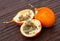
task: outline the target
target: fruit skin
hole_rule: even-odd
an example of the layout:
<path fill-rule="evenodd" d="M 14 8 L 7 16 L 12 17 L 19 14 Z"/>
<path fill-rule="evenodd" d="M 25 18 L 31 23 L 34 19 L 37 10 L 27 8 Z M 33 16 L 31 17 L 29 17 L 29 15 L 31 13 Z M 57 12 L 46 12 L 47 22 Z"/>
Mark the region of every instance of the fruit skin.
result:
<path fill-rule="evenodd" d="M 20 26 L 25 22 L 16 22 L 14 19 L 13 22 L 14 22 L 19 26 Z"/>
<path fill-rule="evenodd" d="M 36 19 L 40 20 L 42 25 L 44 26 L 42 27 L 48 28 L 52 26 L 53 26 L 53 25 L 55 22 L 55 16 L 53 11 L 49 8 L 45 7 L 40 7 L 42 8 L 38 8 L 35 13 L 35 19 Z"/>
<path fill-rule="evenodd" d="M 32 38 L 38 36 L 38 33 L 39 35 L 42 29 L 42 26 L 40 21 L 40 26 L 38 28 L 41 30 L 38 32 L 34 34 L 36 35 L 30 36 L 26 36 L 22 33 L 21 29 L 22 27 L 21 25 L 20 30 L 20 31 L 23 36 L 28 38 Z M 33 20 L 37 20 L 38 19 L 31 19 Z M 24 24 L 23 22 L 22 26 L 23 25 Z M 40 20 L 38 20 L 38 21 L 39 21 Z"/>

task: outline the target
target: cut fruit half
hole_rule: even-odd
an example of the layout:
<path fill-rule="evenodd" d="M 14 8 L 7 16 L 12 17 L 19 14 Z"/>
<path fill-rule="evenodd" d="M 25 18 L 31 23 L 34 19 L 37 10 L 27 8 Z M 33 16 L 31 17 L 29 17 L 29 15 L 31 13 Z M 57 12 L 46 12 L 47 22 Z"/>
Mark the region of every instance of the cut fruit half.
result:
<path fill-rule="evenodd" d="M 31 20 L 34 16 L 34 12 L 30 9 L 24 9 L 26 10 L 19 11 L 15 17 L 13 18 L 14 22 L 15 22 L 19 25 L 20 25 L 24 22 L 28 20 Z"/>
<path fill-rule="evenodd" d="M 20 28 L 20 30 L 23 36 L 28 37 L 32 37 L 36 36 L 39 32 L 41 32 L 42 27 L 40 21 L 35 19 L 31 19 L 33 20 L 29 20 L 25 22 L 24 22 Z"/>
<path fill-rule="evenodd" d="M 28 20 L 29 20 L 33 19 L 34 15 L 34 14 L 33 10 L 29 9 L 24 9 L 26 10 L 19 11 L 17 14 L 11 21 L 7 22 L 2 22 L 5 23 L 9 23 L 14 22 L 19 25 L 20 25 L 24 22 Z"/>

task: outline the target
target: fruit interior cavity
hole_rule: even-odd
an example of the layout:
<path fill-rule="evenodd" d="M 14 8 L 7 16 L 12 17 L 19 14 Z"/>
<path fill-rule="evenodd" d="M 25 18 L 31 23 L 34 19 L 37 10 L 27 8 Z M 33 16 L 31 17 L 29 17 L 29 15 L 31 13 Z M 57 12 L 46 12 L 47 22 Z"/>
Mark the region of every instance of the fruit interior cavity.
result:
<path fill-rule="evenodd" d="M 31 34 L 35 33 L 36 29 L 37 31 L 37 26 L 33 25 L 35 24 L 30 21 L 26 22 L 28 23 L 25 23 L 24 29 L 23 29 L 26 34 Z"/>
<path fill-rule="evenodd" d="M 23 15 L 19 16 L 19 21 L 25 21 L 29 19 L 31 15 L 30 12 L 31 11 L 26 11 L 25 15 Z"/>

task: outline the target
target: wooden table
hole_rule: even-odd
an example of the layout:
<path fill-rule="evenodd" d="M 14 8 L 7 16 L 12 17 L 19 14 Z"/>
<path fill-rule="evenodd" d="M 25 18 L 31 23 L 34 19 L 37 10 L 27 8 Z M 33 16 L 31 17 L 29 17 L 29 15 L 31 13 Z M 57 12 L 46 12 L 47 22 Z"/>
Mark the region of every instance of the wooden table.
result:
<path fill-rule="evenodd" d="M 60 41 L 60 0 L 0 0 L 0 41 Z M 14 23 L 7 24 L 3 24 L 2 22 L 7 21 L 13 20 L 12 19 L 16 14 L 18 11 L 25 9 L 32 9 L 33 10 L 33 8 L 32 8 L 27 4 L 31 4 L 38 8 L 39 7 L 43 7 L 43 6 L 51 8 L 55 13 L 56 17 L 56 21 L 53 27 L 49 29 L 47 29 L 43 28 L 42 31 L 37 37 L 33 38 L 27 38 L 21 35 L 20 30 L 19 31 L 20 27 L 21 26 L 18 26 Z"/>

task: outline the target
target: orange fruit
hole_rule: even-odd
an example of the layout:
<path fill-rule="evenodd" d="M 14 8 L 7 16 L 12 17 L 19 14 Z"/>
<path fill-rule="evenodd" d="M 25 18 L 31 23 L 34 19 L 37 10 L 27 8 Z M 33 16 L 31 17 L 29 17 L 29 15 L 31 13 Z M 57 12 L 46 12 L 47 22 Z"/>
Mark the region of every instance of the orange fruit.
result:
<path fill-rule="evenodd" d="M 39 32 L 41 32 L 42 27 L 40 21 L 35 19 L 31 19 L 33 20 L 29 20 L 25 22 L 24 22 L 20 28 L 21 34 L 26 37 L 32 37 L 36 36 Z"/>
<path fill-rule="evenodd" d="M 49 8 L 45 7 L 40 7 L 42 8 L 37 8 L 35 12 L 35 19 L 36 19 L 40 20 L 42 25 L 46 28 L 48 28 L 52 26 L 53 26 L 53 25 L 55 21 L 55 16 L 53 11 Z"/>

